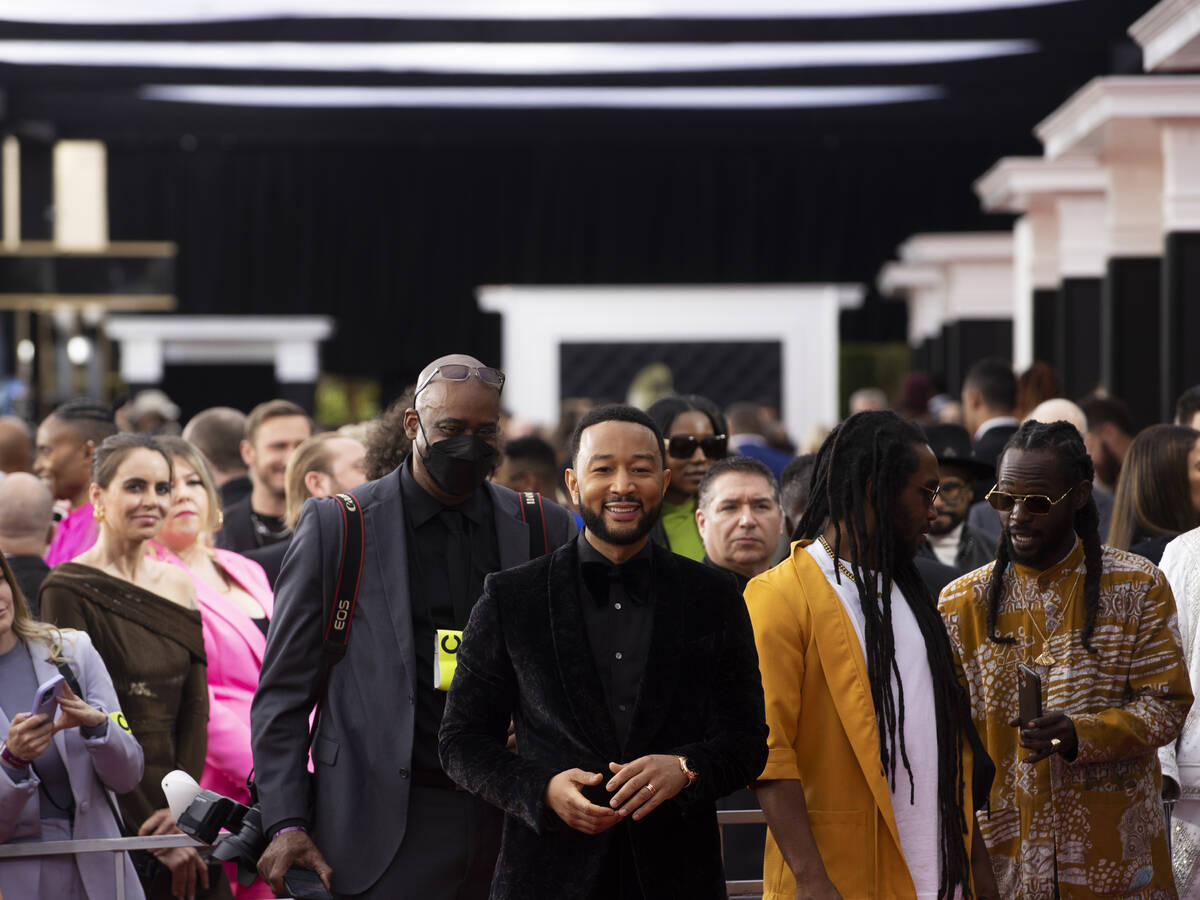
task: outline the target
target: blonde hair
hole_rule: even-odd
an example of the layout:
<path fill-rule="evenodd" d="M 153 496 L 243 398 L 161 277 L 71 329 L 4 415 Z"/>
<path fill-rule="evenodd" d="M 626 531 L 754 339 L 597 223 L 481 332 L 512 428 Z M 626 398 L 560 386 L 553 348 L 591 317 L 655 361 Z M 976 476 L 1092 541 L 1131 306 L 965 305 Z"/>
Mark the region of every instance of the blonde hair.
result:
<path fill-rule="evenodd" d="M 285 472 L 285 510 L 284 523 L 290 529 L 295 529 L 305 501 L 311 497 L 305 482 L 307 473 L 315 471 L 328 475 L 333 475 L 329 468 L 330 454 L 327 444 L 330 440 L 345 436 L 337 432 L 324 432 L 312 436 L 299 444 L 288 460 Z"/>
<path fill-rule="evenodd" d="M 174 436 L 160 436 L 155 439 L 159 445 L 173 461 L 176 457 L 181 458 L 195 471 L 202 481 L 209 507 L 208 518 L 203 527 L 203 531 L 210 533 L 218 529 L 221 515 L 222 503 L 209 465 L 203 453 L 192 443 L 180 437 Z"/>
<path fill-rule="evenodd" d="M 46 646 L 49 652 L 49 661 L 55 663 L 67 661 L 63 654 L 63 634 L 72 629 L 60 629 L 56 626 L 33 619 L 26 599 L 17 582 L 6 557 L 0 552 L 0 569 L 3 573 L 3 577 L 11 589 L 13 610 L 13 621 L 11 629 L 16 636 L 27 644 L 31 641 L 37 641 Z"/>

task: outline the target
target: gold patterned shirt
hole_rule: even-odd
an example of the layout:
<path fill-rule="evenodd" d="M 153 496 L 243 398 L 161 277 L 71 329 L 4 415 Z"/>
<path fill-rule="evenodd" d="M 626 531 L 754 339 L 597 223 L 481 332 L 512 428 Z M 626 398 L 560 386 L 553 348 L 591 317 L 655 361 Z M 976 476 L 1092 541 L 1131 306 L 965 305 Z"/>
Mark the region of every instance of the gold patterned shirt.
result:
<path fill-rule="evenodd" d="M 1175 894 L 1165 832 L 1157 748 L 1176 739 L 1193 698 L 1182 656 L 1174 600 L 1164 576 L 1143 557 L 1103 546 L 1099 607 L 1090 654 L 1080 642 L 1085 620 L 1083 547 L 1078 541 L 1066 559 L 1042 572 L 1010 563 L 997 616 L 997 634 L 1015 637 L 1015 643 L 997 643 L 987 638 L 986 593 L 994 562 L 946 586 L 939 601 L 961 676 L 970 694 L 973 719 L 997 770 L 988 808 L 978 816 L 1002 896 L 1032 900 L 1107 896 L 1173 898 Z M 1056 754 L 1030 767 L 1021 760 L 1034 753 L 1019 747 L 1019 729 L 1009 724 L 1018 718 L 1018 665 L 1024 661 L 1042 676 L 1044 711 L 1063 710 L 1075 724 L 1079 751 L 1071 762 Z M 1034 663 L 1045 648 L 1055 660 L 1052 666 Z"/>

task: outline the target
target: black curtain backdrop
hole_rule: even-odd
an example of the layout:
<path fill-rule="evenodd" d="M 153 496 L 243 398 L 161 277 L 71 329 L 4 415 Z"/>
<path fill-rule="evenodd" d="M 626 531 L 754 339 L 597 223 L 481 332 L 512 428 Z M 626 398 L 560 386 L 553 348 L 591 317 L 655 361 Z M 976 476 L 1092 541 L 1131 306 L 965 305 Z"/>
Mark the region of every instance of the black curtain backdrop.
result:
<path fill-rule="evenodd" d="M 993 141 L 938 143 L 841 145 L 803 140 L 721 142 L 596 140 L 545 142 L 340 142 L 138 141 L 109 139 L 109 180 L 112 239 L 170 239 L 178 242 L 177 292 L 182 313 L 333 314 L 339 331 L 322 358 L 327 371 L 379 378 L 387 396 L 399 390 L 427 360 L 445 352 L 468 351 L 489 362 L 499 358 L 500 322 L 476 308 L 474 289 L 483 284 L 866 282 L 911 233 L 1006 226 L 1009 219 L 984 217 L 966 185 L 1005 151 Z M 874 303 L 843 326 L 879 338 Z M 603 316 L 603 310 L 563 308 L 561 316 Z"/>

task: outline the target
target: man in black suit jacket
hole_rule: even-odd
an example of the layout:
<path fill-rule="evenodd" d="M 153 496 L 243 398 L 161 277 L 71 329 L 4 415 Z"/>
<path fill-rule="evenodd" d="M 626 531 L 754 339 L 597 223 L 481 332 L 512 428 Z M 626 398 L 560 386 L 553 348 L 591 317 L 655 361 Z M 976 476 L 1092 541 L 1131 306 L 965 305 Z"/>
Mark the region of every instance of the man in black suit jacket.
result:
<path fill-rule="evenodd" d="M 964 425 L 971 436 L 975 458 L 994 470 L 1000 452 L 1009 439 L 1016 431 L 1019 423 L 1016 417 L 1017 383 L 1012 367 L 1007 361 L 997 358 L 985 358 L 974 364 L 968 371 L 963 383 L 961 398 Z M 990 482 L 983 489 L 991 488 Z"/>
<path fill-rule="evenodd" d="M 286 467 L 288 460 L 297 447 L 312 435 L 312 421 L 303 409 L 290 401 L 278 399 L 262 403 L 255 407 L 246 418 L 245 436 L 239 448 L 249 471 L 252 488 L 249 494 L 223 508 L 223 524 L 214 537 L 218 547 L 240 553 L 286 540 L 292 532 L 284 523 L 286 502 L 285 483 Z"/>
<path fill-rule="evenodd" d="M 442 763 L 454 781 L 505 811 L 504 838 L 492 885 L 491 900 L 715 900 L 726 897 L 714 800 L 753 780 L 766 762 L 766 725 L 754 640 L 745 606 L 730 578 L 648 542 L 667 484 L 661 436 L 650 418 L 632 407 L 601 407 L 583 416 L 573 437 L 573 466 L 565 475 L 586 527 L 580 537 L 543 559 L 488 577 L 465 634 L 439 737 Z M 515 726 L 516 754 L 504 749 L 510 715 Z"/>
<path fill-rule="evenodd" d="M 448 355 L 427 366 L 405 422 L 414 450 L 395 472 L 352 490 L 362 509 L 365 542 L 360 583 L 345 657 L 332 668 L 311 754 L 314 772 L 308 774 L 309 715 L 317 698 L 322 669 L 322 642 L 340 565 L 344 531 L 342 507 L 332 497 L 306 502 L 280 574 L 262 671 L 251 711 L 252 743 L 265 834 L 272 840 L 258 866 L 265 880 L 282 895 L 282 876 L 292 864 L 314 869 L 338 896 L 392 900 L 481 900 L 487 894 L 499 842 L 500 816 L 492 807 L 455 788 L 438 763 L 437 733 L 447 686 L 435 681 L 443 631 L 463 629 L 486 574 L 530 560 L 531 538 L 517 493 L 483 481 L 494 461 L 499 432 L 501 373 L 470 357 Z M 574 522 L 564 508 L 544 501 L 545 537 L 552 549 L 573 537 Z"/>

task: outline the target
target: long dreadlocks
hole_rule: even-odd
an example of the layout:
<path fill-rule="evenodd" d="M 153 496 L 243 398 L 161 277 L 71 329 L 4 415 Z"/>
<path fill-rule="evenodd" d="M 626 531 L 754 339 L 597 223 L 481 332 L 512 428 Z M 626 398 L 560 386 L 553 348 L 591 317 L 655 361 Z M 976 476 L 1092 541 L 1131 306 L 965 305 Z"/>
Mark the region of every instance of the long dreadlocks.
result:
<path fill-rule="evenodd" d="M 964 781 L 962 742 L 972 725 L 968 703 L 956 676 L 949 639 L 935 604 L 908 550 L 899 549 L 891 528 L 897 500 L 918 467 L 916 448 L 927 443 L 920 429 L 893 413 L 871 411 L 856 414 L 832 431 L 816 455 L 809 505 L 796 529 L 795 538 L 815 539 L 831 523 L 835 533 L 833 552 L 838 557 L 843 539 L 847 540 L 863 614 L 865 655 L 879 737 L 879 753 L 894 791 L 898 756 L 909 778 L 911 802 L 915 787 L 903 736 L 905 717 L 903 689 L 895 656 L 891 595 L 895 583 L 914 615 L 924 639 L 932 680 L 938 736 L 938 802 L 940 818 L 941 867 L 938 896 L 951 897 L 959 887 L 970 897 L 970 865 L 965 840 L 969 826 L 962 807 Z M 875 528 L 869 536 L 867 509 L 872 510 Z"/>
<path fill-rule="evenodd" d="M 1066 421 L 1043 423 L 1030 420 L 1024 423 L 1006 444 L 1000 458 L 1010 449 L 1029 451 L 1047 451 L 1057 456 L 1064 476 L 1071 485 L 1094 480 L 1094 466 L 1078 430 Z M 1096 652 L 1091 644 L 1099 608 L 1102 555 L 1098 512 L 1094 497 L 1089 497 L 1087 503 L 1074 514 L 1073 529 L 1083 544 L 1085 568 L 1083 601 L 1085 606 L 1085 624 L 1080 638 L 1087 652 Z M 996 621 L 1011 556 L 1010 541 L 1006 531 L 998 544 L 996 560 L 987 588 L 987 636 L 995 643 L 1015 643 L 1015 636 L 996 634 Z"/>

